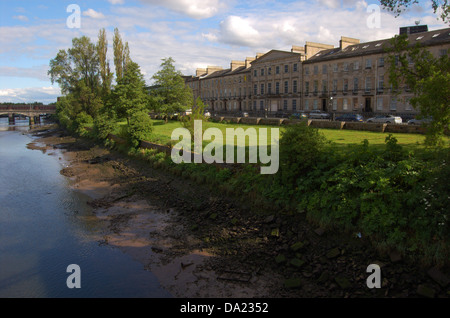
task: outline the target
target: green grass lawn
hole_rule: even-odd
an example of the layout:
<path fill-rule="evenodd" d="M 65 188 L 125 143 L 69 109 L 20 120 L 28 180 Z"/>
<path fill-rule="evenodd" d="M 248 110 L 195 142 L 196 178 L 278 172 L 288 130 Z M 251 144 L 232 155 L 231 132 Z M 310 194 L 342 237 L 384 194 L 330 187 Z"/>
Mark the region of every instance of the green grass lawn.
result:
<path fill-rule="evenodd" d="M 334 147 L 344 147 L 348 146 L 361 145 L 366 138 L 369 142 L 369 145 L 377 148 L 384 146 L 385 140 L 389 133 L 372 132 L 352 130 L 324 129 L 318 129 L 328 140 L 332 142 Z M 162 120 L 153 120 L 154 127 L 152 141 L 156 143 L 165 144 L 169 143 L 171 140 L 171 135 L 174 129 L 182 127 L 181 123 L 177 121 L 170 121 L 166 123 Z M 415 134 L 393 133 L 392 135 L 397 139 L 399 144 L 409 149 L 414 150 L 424 148 L 424 144 L 425 136 L 420 134 Z M 226 128 L 242 128 L 245 130 L 252 127 L 257 133 L 259 128 L 280 128 L 280 136 L 285 128 L 277 126 L 253 125 L 229 124 L 208 122 L 203 124 L 204 129 L 211 128 L 216 128 L 220 129 L 225 138 Z M 270 129 L 268 129 L 268 139 L 270 136 Z M 450 139 L 446 138 L 447 145 L 449 143 Z M 122 122 L 121 124 L 126 124 L 126 122 Z"/>
<path fill-rule="evenodd" d="M 366 138 L 369 142 L 369 146 L 376 150 L 384 149 L 385 140 L 389 133 L 370 132 L 366 131 L 329 129 L 318 129 L 325 136 L 327 140 L 331 141 L 331 146 L 337 150 L 344 150 L 361 144 Z M 179 121 L 170 121 L 166 123 L 162 120 L 152 120 L 153 124 L 153 130 L 150 142 L 166 145 L 170 143 L 172 132 L 177 128 L 183 127 Z M 207 122 L 203 124 L 203 129 L 212 128 L 219 128 L 223 135 L 225 143 L 226 129 L 229 128 L 235 129 L 240 128 L 246 130 L 250 128 L 255 129 L 257 135 L 260 128 L 267 128 L 268 140 L 270 140 L 270 128 L 280 128 L 280 137 L 285 128 L 282 126 L 254 125 L 250 125 L 227 123 L 221 123 Z M 425 148 L 424 143 L 426 136 L 419 134 L 391 133 L 397 139 L 398 144 L 404 147 L 408 150 L 417 151 L 421 151 Z M 125 120 L 118 123 L 114 134 L 120 134 L 120 129 L 127 124 Z M 445 140 L 447 146 L 450 146 L 450 138 L 446 137 Z M 246 145 L 248 146 L 250 140 L 246 137 Z M 209 144 L 211 141 L 204 141 L 203 145 Z"/>

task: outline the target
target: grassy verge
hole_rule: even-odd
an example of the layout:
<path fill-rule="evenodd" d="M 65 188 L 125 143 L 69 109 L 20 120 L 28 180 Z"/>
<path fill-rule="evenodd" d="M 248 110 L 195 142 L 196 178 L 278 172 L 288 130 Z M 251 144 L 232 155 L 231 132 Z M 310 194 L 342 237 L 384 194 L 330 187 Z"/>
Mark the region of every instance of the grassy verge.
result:
<path fill-rule="evenodd" d="M 111 140 L 104 141 L 106 145 L 147 162 L 155 168 L 163 169 L 175 175 L 215 187 L 219 193 L 236 194 L 244 200 L 252 200 L 256 207 L 276 213 L 304 213 L 309 221 L 323 228 L 367 237 L 380 252 L 399 251 L 404 257 L 425 264 L 448 264 L 450 243 L 448 222 L 450 201 L 450 195 L 447 183 L 450 178 L 450 152 L 448 147 L 443 149 L 426 149 L 423 145 L 424 136 L 420 135 L 315 129 L 301 125 L 280 128 L 283 132 L 280 142 L 280 171 L 275 175 L 261 175 L 257 165 L 244 164 L 221 166 L 202 164 L 174 164 L 169 156 L 154 150 L 135 149 L 125 145 L 117 145 Z M 182 126 L 178 121 L 165 124 L 160 121 L 153 121 L 152 142 L 167 143 L 173 130 Z M 213 123 L 207 123 L 205 127 L 217 127 L 224 133 L 227 128 L 263 128 L 259 126 Z"/>

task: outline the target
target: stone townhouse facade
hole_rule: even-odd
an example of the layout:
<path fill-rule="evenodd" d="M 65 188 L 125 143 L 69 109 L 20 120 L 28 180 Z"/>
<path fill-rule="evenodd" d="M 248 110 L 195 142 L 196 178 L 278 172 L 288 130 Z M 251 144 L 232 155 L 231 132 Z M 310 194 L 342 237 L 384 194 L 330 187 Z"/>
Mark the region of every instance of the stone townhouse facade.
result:
<path fill-rule="evenodd" d="M 417 112 L 408 101 L 413 95 L 407 87 L 402 87 L 399 94 L 394 94 L 389 86 L 388 67 L 386 61 L 387 55 L 385 48 L 390 39 L 361 43 L 359 39 L 341 37 L 338 47 L 321 43 L 307 42 L 304 47 L 292 46 L 291 51 L 272 50 L 264 54 L 258 54 L 253 58 L 248 58 L 244 61 L 232 61 L 228 69 L 210 66 L 205 69 L 197 69 L 196 76 L 189 77 L 186 82 L 193 90 L 195 98 L 200 97 L 210 111 L 231 113 L 240 111 L 273 113 L 278 112 L 292 113 L 319 110 L 334 113 L 356 112 L 361 113 L 390 113 L 414 116 Z M 450 28 L 409 34 L 408 38 L 411 44 L 419 43 L 427 47 L 434 56 L 448 55 L 450 48 Z M 402 28 L 401 33 L 406 31 Z"/>

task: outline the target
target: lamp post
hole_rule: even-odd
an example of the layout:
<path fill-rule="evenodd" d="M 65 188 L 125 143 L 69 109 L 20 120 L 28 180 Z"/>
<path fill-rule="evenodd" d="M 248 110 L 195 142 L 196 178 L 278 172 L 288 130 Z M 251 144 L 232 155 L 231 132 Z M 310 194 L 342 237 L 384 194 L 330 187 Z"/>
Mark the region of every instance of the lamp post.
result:
<path fill-rule="evenodd" d="M 332 110 L 332 119 L 334 122 L 335 118 L 335 112 L 333 108 L 333 98 L 331 95 L 329 101 L 330 108 L 328 108 Z"/>

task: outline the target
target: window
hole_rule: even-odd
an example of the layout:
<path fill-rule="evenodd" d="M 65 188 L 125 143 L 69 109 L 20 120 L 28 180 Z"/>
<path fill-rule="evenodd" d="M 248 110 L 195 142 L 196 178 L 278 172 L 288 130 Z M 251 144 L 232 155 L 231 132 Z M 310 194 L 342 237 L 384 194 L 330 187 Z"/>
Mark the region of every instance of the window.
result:
<path fill-rule="evenodd" d="M 354 62 L 353 66 L 353 70 L 359 70 L 359 61 L 355 61 L 357 62 Z"/>
<path fill-rule="evenodd" d="M 264 102 L 262 99 L 260 102 L 260 110 L 264 110 Z"/>
<path fill-rule="evenodd" d="M 270 94 L 272 93 L 272 83 L 268 83 L 267 86 L 267 93 Z"/>
<path fill-rule="evenodd" d="M 283 103 L 283 110 L 287 111 L 288 107 L 288 100 L 284 100 Z"/>
<path fill-rule="evenodd" d="M 338 72 L 338 64 L 337 63 L 333 65 L 333 72 L 336 72 L 334 73 Z"/>
<path fill-rule="evenodd" d="M 383 110 L 383 98 L 378 98 L 377 101 L 377 110 L 381 110 L 379 111 Z"/>
<path fill-rule="evenodd" d="M 276 82 L 276 94 L 279 94 L 280 92 L 280 83 L 278 82 Z"/>
<path fill-rule="evenodd" d="M 353 106 L 354 110 L 358 110 L 358 98 L 353 98 Z M 362 107 L 362 104 L 361 105 Z"/>
<path fill-rule="evenodd" d="M 384 76 L 380 76 L 379 78 L 378 85 L 378 92 L 383 92 L 384 88 Z"/>
<path fill-rule="evenodd" d="M 272 69 L 270 66 L 268 69 L 268 75 L 271 75 L 272 71 Z"/>
<path fill-rule="evenodd" d="M 317 65 L 315 65 L 314 68 L 314 75 L 317 75 L 318 73 L 318 69 L 319 69 Z"/>
<path fill-rule="evenodd" d="M 380 67 L 384 67 L 384 61 L 385 63 L 384 58 L 385 57 L 380 57 L 379 60 L 379 65 L 378 66 Z"/>
<path fill-rule="evenodd" d="M 293 72 L 297 72 L 298 70 L 298 64 L 296 63 L 294 64 L 293 65 Z"/>
<path fill-rule="evenodd" d="M 257 77 L 257 70 L 254 70 L 254 77 Z"/>
<path fill-rule="evenodd" d="M 327 82 L 326 80 L 322 80 L 322 91 L 324 94 L 327 93 Z"/>
<path fill-rule="evenodd" d="M 348 110 L 348 99 L 346 98 L 344 99 L 343 100 L 343 110 Z"/>
<path fill-rule="evenodd" d="M 280 67 L 278 66 L 276 66 L 276 74 L 280 74 Z"/>
<path fill-rule="evenodd" d="M 298 87 L 297 88 L 298 84 L 297 86 L 297 80 L 294 80 L 293 83 L 293 93 L 297 93 Z"/>
<path fill-rule="evenodd" d="M 305 108 L 305 110 L 309 110 L 309 100 L 305 100 L 304 110 Z"/>
<path fill-rule="evenodd" d="M 284 73 L 288 73 L 289 71 L 289 67 L 290 66 L 286 65 L 284 67 Z"/>
<path fill-rule="evenodd" d="M 353 83 L 354 81 L 353 90 L 355 92 L 359 91 L 358 90 L 359 79 L 355 77 Z"/>
<path fill-rule="evenodd" d="M 337 93 L 337 84 L 338 80 L 337 79 L 333 79 L 333 93 Z"/>
<path fill-rule="evenodd" d="M 367 59 L 366 62 L 366 69 L 370 69 L 372 66 L 372 60 L 371 59 Z"/>
<path fill-rule="evenodd" d="M 316 79 L 314 82 L 314 93 L 317 94 L 318 90 L 318 82 Z"/>
<path fill-rule="evenodd" d="M 322 74 L 327 74 L 327 65 L 323 65 L 322 68 Z"/>
<path fill-rule="evenodd" d="M 309 82 L 305 82 L 305 94 L 309 94 Z"/>
<path fill-rule="evenodd" d="M 306 66 L 305 69 L 305 75 L 309 75 L 310 74 L 309 70 L 309 66 Z"/>
<path fill-rule="evenodd" d="M 348 79 L 344 79 L 343 82 L 343 92 L 346 93 L 347 93 L 348 89 Z"/>
<path fill-rule="evenodd" d="M 337 99 L 333 99 L 332 103 L 332 107 L 333 111 L 336 111 L 337 109 Z"/>
<path fill-rule="evenodd" d="M 262 96 L 264 93 L 264 87 L 265 87 L 264 83 L 260 85 L 260 92 Z"/>
<path fill-rule="evenodd" d="M 395 111 L 397 108 L 397 100 L 394 96 L 394 98 L 391 98 L 390 109 L 391 111 Z"/>
<path fill-rule="evenodd" d="M 257 95 L 257 86 L 258 85 L 254 84 L 254 95 Z"/>
<path fill-rule="evenodd" d="M 294 110 L 294 112 L 297 108 L 297 100 L 292 100 L 292 110 Z"/>
<path fill-rule="evenodd" d="M 318 101 L 316 98 L 313 102 L 313 109 L 316 110 L 318 109 Z"/>
<path fill-rule="evenodd" d="M 284 84 L 284 93 L 287 94 L 288 92 L 288 81 L 285 81 Z"/>
<path fill-rule="evenodd" d="M 343 65 L 343 69 L 346 73 L 349 69 L 348 66 L 348 63 L 344 63 Z"/>
<path fill-rule="evenodd" d="M 253 110 L 256 111 L 257 107 L 257 103 L 255 100 L 253 103 Z"/>
<path fill-rule="evenodd" d="M 365 90 L 366 92 L 370 92 L 370 91 L 372 87 L 372 83 L 370 82 L 372 82 L 370 77 L 367 77 L 365 80 Z"/>
<path fill-rule="evenodd" d="M 408 111 L 412 111 L 413 109 L 411 102 L 411 98 L 410 97 L 406 97 L 405 100 L 405 110 Z"/>
<path fill-rule="evenodd" d="M 263 67 L 260 71 L 261 76 L 264 76 L 264 69 Z"/>

